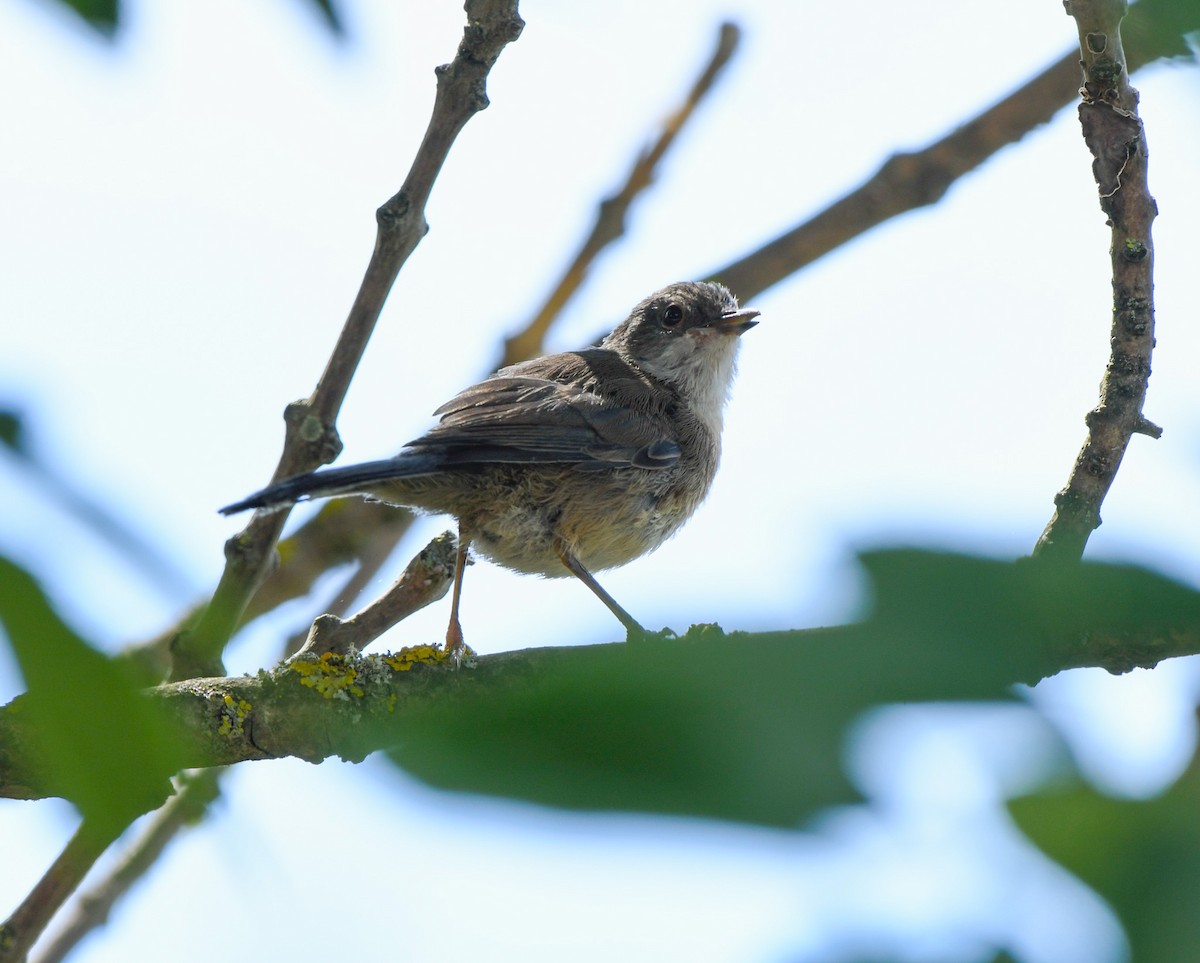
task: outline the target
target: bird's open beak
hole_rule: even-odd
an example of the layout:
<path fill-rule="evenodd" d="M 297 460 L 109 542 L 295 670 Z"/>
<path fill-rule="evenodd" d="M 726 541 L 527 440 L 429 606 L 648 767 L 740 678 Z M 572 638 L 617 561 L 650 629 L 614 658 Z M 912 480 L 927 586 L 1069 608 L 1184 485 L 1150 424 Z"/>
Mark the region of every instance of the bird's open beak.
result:
<path fill-rule="evenodd" d="M 734 335 L 740 335 L 754 326 L 759 322 L 755 319 L 760 315 L 759 311 L 747 307 L 742 309 L 724 314 L 720 317 L 705 326 L 711 330 L 715 330 L 723 334 Z"/>

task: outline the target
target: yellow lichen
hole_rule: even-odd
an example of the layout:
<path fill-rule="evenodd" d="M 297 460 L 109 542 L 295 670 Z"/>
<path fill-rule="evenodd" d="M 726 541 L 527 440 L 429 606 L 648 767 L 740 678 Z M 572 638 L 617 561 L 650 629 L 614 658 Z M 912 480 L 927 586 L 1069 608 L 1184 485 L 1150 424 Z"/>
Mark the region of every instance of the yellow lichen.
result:
<path fill-rule="evenodd" d="M 476 654 L 467 647 L 460 654 L 448 653 L 438 645 L 419 645 L 404 648 L 394 653 L 346 656 L 333 653 L 299 656 L 285 666 L 298 676 L 300 684 L 312 689 L 327 699 L 362 699 L 370 690 L 375 697 L 382 696 L 394 673 L 410 671 L 416 665 L 448 665 L 458 668 L 465 659 L 471 666 Z M 399 697 L 392 692 L 387 701 L 386 710 L 393 713 Z"/>
<path fill-rule="evenodd" d="M 427 644 L 407 647 L 383 656 L 384 662 L 398 672 L 408 671 L 417 664 L 434 665 L 450 662 L 460 662 L 465 659 L 473 658 L 475 654 L 469 647 L 465 647 L 457 657 L 440 646 Z"/>
<path fill-rule="evenodd" d="M 236 699 L 231 695 L 227 693 L 222 696 L 224 707 L 221 713 L 221 720 L 218 727 L 218 734 L 228 737 L 241 736 L 244 732 L 244 720 L 252 708 L 252 704 L 243 699 Z"/>
<path fill-rule="evenodd" d="M 318 692 L 326 699 L 347 699 L 351 697 L 360 698 L 365 694 L 363 688 L 356 683 L 358 676 L 358 670 L 341 656 L 328 652 L 316 658 L 298 659 L 288 664 L 289 668 L 300 676 L 300 683 Z"/>

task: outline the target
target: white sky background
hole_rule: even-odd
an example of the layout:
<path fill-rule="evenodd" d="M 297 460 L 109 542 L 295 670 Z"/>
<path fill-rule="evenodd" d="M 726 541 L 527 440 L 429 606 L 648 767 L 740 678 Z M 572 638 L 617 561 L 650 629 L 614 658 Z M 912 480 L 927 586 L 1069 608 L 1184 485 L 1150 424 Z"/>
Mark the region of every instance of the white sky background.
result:
<path fill-rule="evenodd" d="M 350 42 L 338 47 L 300 3 L 131 3 L 119 43 L 106 48 L 49 3 L 11 2 L 0 13 L 0 402 L 25 408 L 39 452 L 177 558 L 198 597 L 219 575 L 222 543 L 238 526 L 214 510 L 266 482 L 280 452 L 282 405 L 311 391 L 351 302 L 374 239 L 374 208 L 397 189 L 429 117 L 435 65 L 451 59 L 464 23 L 460 5 L 347 1 Z M 231 773 L 216 816 L 184 839 L 77 959 L 211 959 L 216 953 L 313 961 L 351 941 L 364 959 L 792 960 L 858 933 L 876 947 L 903 936 L 929 960 L 975 944 L 967 925 L 1007 936 L 1033 960 L 1105 959 L 1085 935 L 1102 911 L 1018 845 L 990 809 L 1013 754 L 1036 757 L 1046 743 L 1027 714 L 1009 709 L 988 732 L 956 715 L 922 726 L 888 758 L 912 763 L 876 790 L 893 803 L 833 816 L 815 836 L 631 817 L 591 818 L 444 795 L 405 782 L 384 765 L 253 764 Z M 611 326 L 646 292 L 725 264 L 860 183 L 892 150 L 923 147 L 1065 53 L 1076 36 L 1058 1 L 1011 0 L 1003 11 L 941 0 L 863 6 L 798 2 L 527 3 L 523 37 L 505 50 L 488 83 L 492 103 L 460 136 L 427 209 L 432 229 L 402 273 L 339 419 L 347 461 L 386 456 L 428 426 L 433 408 L 492 366 L 501 337 L 526 321 L 586 231 L 593 213 L 708 57 L 723 17 L 746 30 L 739 55 L 632 215 L 627 242 L 602 258 L 552 344 L 575 348 Z M 1072 109 L 956 185 L 942 204 L 891 223 L 753 300 L 764 322 L 745 338 L 717 486 L 692 523 L 661 551 L 601 580 L 648 627 L 715 620 L 727 628 L 787 628 L 835 622 L 854 609 L 854 549 L 906 541 L 1016 556 L 1034 545 L 1078 449 L 1108 351 L 1108 240 Z M 1158 349 L 1146 414 L 1167 430 L 1161 442 L 1135 437 L 1089 552 L 1151 563 L 1193 584 L 1199 580 L 1200 334 L 1196 327 L 1198 74 L 1161 66 L 1138 74 L 1156 198 Z M 160 630 L 192 596 L 167 597 L 58 511 L 7 457 L 0 462 L 0 550 L 29 564 L 83 633 L 111 648 Z M 1189 663 L 1116 680 L 1080 672 L 1043 686 L 1042 698 L 1105 786 L 1143 793 L 1170 776 L 1191 752 Z M 520 577 L 480 562 L 467 573 L 462 623 L 478 651 L 619 638 L 620 628 L 579 583 Z M 0 803 L 0 902 L 7 913 L 54 856 L 74 823 L 66 805 Z M 280 634 L 298 629 L 311 606 L 285 611 L 227 658 L 236 673 L 270 662 Z M 393 648 L 444 633 L 446 602 L 402 624 L 383 644 Z M 0 661 L 0 702 L 21 690 L 13 666 Z M 1026 902 L 1009 933 L 995 919 L 1019 891 Z M 447 522 L 432 519 L 403 548 L 405 559 Z"/>

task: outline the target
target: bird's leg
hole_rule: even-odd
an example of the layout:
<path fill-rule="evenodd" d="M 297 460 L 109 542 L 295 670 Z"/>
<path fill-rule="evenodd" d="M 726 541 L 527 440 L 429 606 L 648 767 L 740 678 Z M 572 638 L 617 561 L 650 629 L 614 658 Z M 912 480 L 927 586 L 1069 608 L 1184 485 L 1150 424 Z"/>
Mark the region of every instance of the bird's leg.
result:
<path fill-rule="evenodd" d="M 460 523 L 453 581 L 451 613 L 446 636 L 445 652 L 459 659 L 465 647 L 465 643 L 459 618 L 459 608 L 464 571 L 468 561 L 468 553 L 470 542 L 470 535 Z"/>
<path fill-rule="evenodd" d="M 627 641 L 646 635 L 645 629 L 626 611 L 616 601 L 596 580 L 561 540 L 556 546 L 556 552 L 566 568 L 588 587 L 609 609 L 621 622 L 627 630 Z"/>

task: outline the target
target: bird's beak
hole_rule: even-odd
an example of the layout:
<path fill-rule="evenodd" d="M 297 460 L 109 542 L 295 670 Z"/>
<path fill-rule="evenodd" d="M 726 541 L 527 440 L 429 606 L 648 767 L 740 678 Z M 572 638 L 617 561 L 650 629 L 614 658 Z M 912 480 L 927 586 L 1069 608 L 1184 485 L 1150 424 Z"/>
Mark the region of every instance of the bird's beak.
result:
<path fill-rule="evenodd" d="M 760 315 L 759 311 L 748 308 L 743 308 L 736 311 L 725 313 L 715 320 L 709 323 L 706 327 L 717 332 L 734 336 L 740 335 L 754 326 L 759 322 L 755 319 Z"/>

